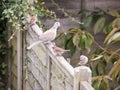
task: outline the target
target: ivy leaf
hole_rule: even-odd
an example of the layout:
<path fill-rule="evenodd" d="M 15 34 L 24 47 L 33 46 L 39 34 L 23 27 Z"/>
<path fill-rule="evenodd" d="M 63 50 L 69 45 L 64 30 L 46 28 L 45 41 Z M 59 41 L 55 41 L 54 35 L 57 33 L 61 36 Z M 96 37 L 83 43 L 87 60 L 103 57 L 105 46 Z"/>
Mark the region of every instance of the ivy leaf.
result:
<path fill-rule="evenodd" d="M 105 22 L 105 17 L 100 17 L 102 18 L 99 18 L 97 22 L 95 24 L 94 28 L 94 32 L 95 34 L 99 32 L 103 29 Z"/>

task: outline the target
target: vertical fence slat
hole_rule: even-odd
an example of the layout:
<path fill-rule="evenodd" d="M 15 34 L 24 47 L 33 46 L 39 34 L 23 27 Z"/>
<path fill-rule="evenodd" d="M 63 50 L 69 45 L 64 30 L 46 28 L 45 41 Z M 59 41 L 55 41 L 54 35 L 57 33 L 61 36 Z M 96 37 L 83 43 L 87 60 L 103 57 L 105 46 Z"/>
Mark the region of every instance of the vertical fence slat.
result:
<path fill-rule="evenodd" d="M 22 74 L 21 65 L 21 35 L 19 29 L 17 32 L 17 80 L 18 78 L 17 83 L 17 90 L 22 90 L 22 76 L 21 72 Z"/>
<path fill-rule="evenodd" d="M 48 62 L 48 66 L 47 79 L 47 90 L 50 90 L 50 79 L 51 75 L 50 77 L 51 73 L 50 75 L 51 71 L 51 62 L 49 56 L 48 59 L 49 57 Z"/>
<path fill-rule="evenodd" d="M 93 86 L 92 88 L 91 85 L 86 81 L 81 81 L 80 84 L 80 90 L 94 90 Z"/>
<path fill-rule="evenodd" d="M 79 90 L 79 86 L 80 78 L 79 80 L 80 76 L 79 70 L 80 69 L 76 68 L 74 70 L 74 90 Z"/>

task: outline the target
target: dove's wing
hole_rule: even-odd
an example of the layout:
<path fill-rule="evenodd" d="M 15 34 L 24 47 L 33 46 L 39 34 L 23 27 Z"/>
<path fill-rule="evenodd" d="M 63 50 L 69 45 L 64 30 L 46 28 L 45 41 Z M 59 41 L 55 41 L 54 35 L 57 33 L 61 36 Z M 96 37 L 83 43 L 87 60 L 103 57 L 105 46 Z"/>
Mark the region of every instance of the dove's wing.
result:
<path fill-rule="evenodd" d="M 57 22 L 52 26 L 54 27 L 52 27 L 48 30 L 39 36 L 39 38 L 40 40 L 36 42 L 35 42 L 28 47 L 27 49 L 30 49 L 34 46 L 42 42 L 44 43 L 45 42 L 49 42 L 55 39 L 57 31 L 57 28 L 61 25 L 59 24 L 61 23 Z"/>
<path fill-rule="evenodd" d="M 41 35 L 40 35 L 39 39 L 44 42 L 50 41 L 54 40 L 56 36 L 56 32 L 52 30 L 48 31 L 47 31 Z"/>

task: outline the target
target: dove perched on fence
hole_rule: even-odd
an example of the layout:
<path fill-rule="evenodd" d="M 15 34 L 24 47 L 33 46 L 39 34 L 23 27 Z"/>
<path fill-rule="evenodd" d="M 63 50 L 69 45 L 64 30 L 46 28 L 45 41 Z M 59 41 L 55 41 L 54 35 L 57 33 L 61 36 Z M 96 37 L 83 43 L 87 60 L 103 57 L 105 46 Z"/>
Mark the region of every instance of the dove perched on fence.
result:
<path fill-rule="evenodd" d="M 79 65 L 82 66 L 86 65 L 88 61 L 88 57 L 84 55 L 80 55 L 80 60 L 78 64 L 79 67 Z"/>
<path fill-rule="evenodd" d="M 29 49 L 30 49 L 36 45 L 38 45 L 40 43 L 48 43 L 52 41 L 56 38 L 57 32 L 58 27 L 60 26 L 60 22 L 54 22 L 56 23 L 52 26 L 54 27 L 52 27 L 48 30 L 44 32 L 44 33 L 39 36 L 39 41 L 37 41 L 32 44 L 28 47 L 26 48 Z"/>

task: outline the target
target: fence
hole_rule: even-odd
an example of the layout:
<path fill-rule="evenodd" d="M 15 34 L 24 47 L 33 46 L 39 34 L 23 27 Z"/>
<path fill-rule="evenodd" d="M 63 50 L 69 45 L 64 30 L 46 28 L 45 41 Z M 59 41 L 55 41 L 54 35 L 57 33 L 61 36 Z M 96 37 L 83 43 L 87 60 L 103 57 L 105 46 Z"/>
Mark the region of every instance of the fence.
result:
<path fill-rule="evenodd" d="M 48 45 L 46 46 L 41 43 L 40 45 L 34 47 L 26 52 L 27 58 L 27 77 L 26 81 L 27 83 L 27 87 L 26 85 L 27 90 L 94 90 L 91 85 L 91 71 L 88 67 L 84 66 L 82 66 L 74 68 L 63 58 L 65 57 L 59 56 L 55 56 L 52 48 L 51 45 Z M 33 29 L 29 29 L 29 30 L 26 37 L 27 45 L 28 45 L 34 42 L 37 37 L 37 35 L 34 30 L 36 30 L 37 25 L 36 25 L 31 28 Z"/>
<path fill-rule="evenodd" d="M 80 88 L 84 88 L 84 86 L 89 87 L 91 87 L 90 82 L 86 81 L 88 80 L 92 77 L 90 76 L 86 76 L 86 77 L 90 78 L 86 80 L 86 79 L 82 81 L 80 80 L 77 81 L 75 76 L 78 76 L 78 80 L 82 73 L 84 72 L 80 73 L 75 72 L 80 70 L 78 69 L 85 68 L 83 67 L 73 68 L 70 64 L 66 62 L 66 60 L 62 57 L 56 57 L 52 54 L 51 53 L 50 54 L 51 50 L 50 46 L 47 46 L 47 47 L 41 44 L 39 46 L 35 47 L 31 50 L 30 50 L 25 53 L 25 46 L 24 39 L 26 38 L 28 44 L 34 41 L 34 39 L 36 35 L 33 30 L 29 30 L 29 33 L 27 33 L 27 37 L 21 36 L 20 44 L 21 52 L 20 60 L 21 60 L 20 64 L 21 68 L 21 77 L 21 82 L 22 84 L 20 85 L 23 90 L 41 90 L 45 89 L 46 90 L 53 89 L 53 90 L 60 85 L 62 90 L 62 87 L 68 87 L 68 90 L 71 88 L 70 90 L 74 90 L 76 85 L 76 87 L 76 88 L 80 86 Z M 105 10 L 109 8 L 114 8 L 118 10 L 120 10 L 119 6 L 120 0 L 106 0 L 108 1 L 103 0 L 97 1 L 99 0 L 54 0 L 61 6 L 59 7 L 65 8 L 65 10 L 78 20 L 80 19 L 77 14 L 81 8 L 93 9 L 94 6 L 98 6 L 104 8 Z M 18 49 L 17 51 L 18 45 L 17 47 L 19 41 L 17 40 L 18 38 L 16 35 L 12 41 L 12 56 L 13 58 L 10 57 L 9 63 L 10 61 L 9 68 L 9 78 L 10 76 L 9 84 L 10 82 L 9 90 L 17 90 L 18 86 L 17 88 L 18 85 L 16 85 L 18 82 L 17 77 L 18 79 L 17 70 L 17 66 L 18 60 L 17 62 L 18 53 Z M 60 31 L 67 30 L 71 27 L 79 27 L 79 25 L 74 22 L 68 17 L 63 17 L 63 13 L 60 13 L 58 10 L 58 17 L 61 18 L 60 21 L 61 22 L 63 27 L 65 27 Z M 53 7 L 53 5 L 51 5 L 51 0 L 45 0 L 48 8 L 54 10 L 52 11 L 57 11 L 57 8 Z M 52 20 L 44 19 L 42 22 L 46 24 L 48 26 L 51 24 Z M 26 74 L 25 60 L 26 54 L 27 56 L 27 67 L 27 72 Z M 89 69 L 85 67 L 86 73 L 91 73 Z M 97 39 L 98 37 L 101 41 L 101 35 L 98 35 Z M 60 74 L 55 74 L 55 72 L 57 72 Z M 90 74 L 86 74 L 84 75 L 88 75 Z M 53 80 L 55 81 L 50 81 Z M 56 83 L 55 85 L 53 84 Z M 83 90 L 85 89 L 80 89 Z M 76 84 L 75 83 L 76 80 Z M 79 83 L 80 81 L 80 85 Z"/>

